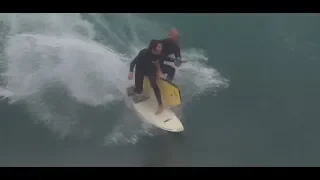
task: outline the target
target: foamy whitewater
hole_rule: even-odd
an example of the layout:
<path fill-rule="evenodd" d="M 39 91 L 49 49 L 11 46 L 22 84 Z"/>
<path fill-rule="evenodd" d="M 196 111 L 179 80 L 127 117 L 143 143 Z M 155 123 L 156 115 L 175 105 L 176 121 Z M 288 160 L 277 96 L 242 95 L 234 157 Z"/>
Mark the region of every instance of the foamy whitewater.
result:
<path fill-rule="evenodd" d="M 110 132 L 106 130 L 104 143 L 108 145 L 122 143 L 134 143 L 143 135 L 155 135 L 157 131 L 142 123 L 135 116 L 126 102 L 125 89 L 134 82 L 127 80 L 127 75 L 130 61 L 142 48 L 147 46 L 148 42 L 151 38 L 164 38 L 167 29 L 158 27 L 160 25 L 133 14 L 111 14 L 108 21 L 103 20 L 100 14 L 89 14 L 85 15 L 75 14 L 0 14 L 0 20 L 2 24 L 0 38 L 2 44 L 0 60 L 2 83 L 0 90 L 0 96 L 8 98 L 9 103 L 23 103 L 27 105 L 29 111 L 37 117 L 34 123 L 41 123 L 62 138 L 68 136 L 76 136 L 80 138 L 89 138 L 91 134 L 95 132 L 95 126 L 89 124 L 95 123 L 94 119 L 79 120 L 79 108 L 102 108 L 107 112 L 112 111 L 117 106 L 124 106 Z M 183 107 L 192 102 L 194 98 L 203 93 L 215 91 L 222 87 L 228 86 L 228 80 L 222 77 L 214 68 L 206 64 L 208 59 L 204 50 L 194 49 L 186 49 L 182 48 L 182 56 L 189 61 L 177 69 L 175 83 L 180 87 L 185 104 L 177 110 L 183 122 Z M 105 116 L 104 121 L 112 120 Z"/>

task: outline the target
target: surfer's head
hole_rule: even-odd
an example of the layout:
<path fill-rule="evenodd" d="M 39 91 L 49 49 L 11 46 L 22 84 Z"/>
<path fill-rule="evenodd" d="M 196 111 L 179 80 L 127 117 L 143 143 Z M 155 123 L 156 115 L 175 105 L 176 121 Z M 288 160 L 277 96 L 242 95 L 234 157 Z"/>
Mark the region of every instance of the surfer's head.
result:
<path fill-rule="evenodd" d="M 154 54 L 160 54 L 162 50 L 162 43 L 159 41 L 155 40 L 151 40 L 150 45 L 149 43 L 149 48 L 148 48 L 151 53 Z"/>
<path fill-rule="evenodd" d="M 178 42 L 179 38 L 179 31 L 178 33 L 177 29 L 173 28 L 168 32 L 168 39 L 169 39 L 175 42 Z"/>

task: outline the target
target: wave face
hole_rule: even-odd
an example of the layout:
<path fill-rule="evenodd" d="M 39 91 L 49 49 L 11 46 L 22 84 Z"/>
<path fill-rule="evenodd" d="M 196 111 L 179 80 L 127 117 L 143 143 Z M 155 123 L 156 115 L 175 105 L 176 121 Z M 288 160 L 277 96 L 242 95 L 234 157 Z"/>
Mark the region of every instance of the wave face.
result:
<path fill-rule="evenodd" d="M 148 42 L 151 38 L 164 38 L 170 26 L 162 23 L 150 20 L 140 15 L 124 14 L 112 14 L 108 15 L 94 14 L 1 14 L 0 18 L 1 24 L 1 53 L 0 57 L 1 69 L 1 80 L 0 95 L 12 104 L 21 103 L 25 105 L 27 110 L 34 118 L 32 123 L 39 123 L 44 125 L 52 132 L 61 138 L 69 137 L 84 138 L 103 138 L 103 142 L 108 145 L 122 143 L 136 143 L 140 136 L 153 136 L 158 132 L 147 125 L 143 124 L 137 119 L 126 101 L 125 88 L 134 82 L 127 80 L 127 73 L 131 59 L 136 55 L 138 51 L 147 46 Z M 193 48 L 186 48 L 182 48 L 182 54 L 189 62 L 178 68 L 175 81 L 180 88 L 185 102 L 183 106 L 176 111 L 183 120 L 183 108 L 192 103 L 195 98 L 208 92 L 215 92 L 220 88 L 228 87 L 228 80 L 221 76 L 219 72 L 209 65 L 205 50 Z"/>

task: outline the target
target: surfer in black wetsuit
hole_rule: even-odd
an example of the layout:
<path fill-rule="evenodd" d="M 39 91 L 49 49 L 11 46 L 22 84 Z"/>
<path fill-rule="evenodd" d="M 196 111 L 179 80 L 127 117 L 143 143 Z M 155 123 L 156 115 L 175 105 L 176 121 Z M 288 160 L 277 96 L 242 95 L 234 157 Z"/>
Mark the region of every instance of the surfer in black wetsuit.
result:
<path fill-rule="evenodd" d="M 160 90 L 156 82 L 156 81 L 158 74 L 157 74 L 160 69 L 159 63 L 158 59 L 160 58 L 160 54 L 162 50 L 162 44 L 158 41 L 153 39 L 150 43 L 148 48 L 146 49 L 141 50 L 137 56 L 133 59 L 130 65 L 130 68 L 128 78 L 130 81 L 133 77 L 133 71 L 134 67 L 136 67 L 135 74 L 135 86 L 134 91 L 136 96 L 138 93 L 140 97 L 143 90 L 143 84 L 144 76 L 148 76 L 151 85 L 153 89 L 159 105 L 157 110 L 155 114 L 160 114 L 163 110 L 162 102 L 161 97 Z"/>
<path fill-rule="evenodd" d="M 164 65 L 164 61 L 174 62 L 175 66 L 179 67 L 181 64 L 182 63 L 180 49 L 179 44 L 178 46 L 179 35 L 178 31 L 175 29 L 171 29 L 168 34 L 168 37 L 165 39 L 159 40 L 162 44 L 162 50 L 161 55 L 162 57 L 160 61 L 159 62 L 161 70 L 163 74 L 167 74 L 167 80 L 172 81 L 174 77 L 175 73 L 175 68 L 169 65 L 165 64 Z M 175 58 L 176 59 L 174 59 L 168 56 L 172 54 L 174 54 Z"/>

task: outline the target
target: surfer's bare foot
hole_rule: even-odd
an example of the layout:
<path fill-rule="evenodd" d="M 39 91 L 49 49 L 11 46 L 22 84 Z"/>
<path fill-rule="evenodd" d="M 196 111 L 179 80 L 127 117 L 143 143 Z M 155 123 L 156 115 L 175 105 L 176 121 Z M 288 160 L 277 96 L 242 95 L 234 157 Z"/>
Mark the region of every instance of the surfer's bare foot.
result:
<path fill-rule="evenodd" d="M 162 113 L 163 109 L 163 106 L 158 106 L 158 108 L 156 112 L 155 111 L 155 115 L 157 115 L 161 113 Z"/>

